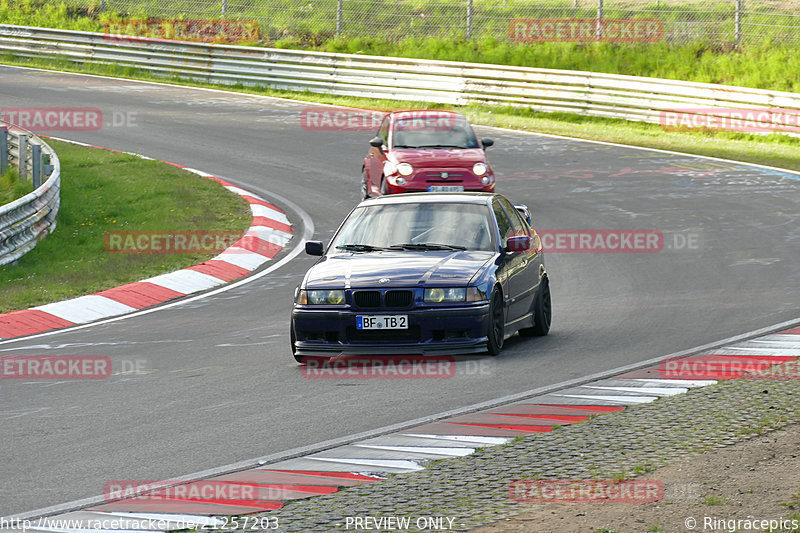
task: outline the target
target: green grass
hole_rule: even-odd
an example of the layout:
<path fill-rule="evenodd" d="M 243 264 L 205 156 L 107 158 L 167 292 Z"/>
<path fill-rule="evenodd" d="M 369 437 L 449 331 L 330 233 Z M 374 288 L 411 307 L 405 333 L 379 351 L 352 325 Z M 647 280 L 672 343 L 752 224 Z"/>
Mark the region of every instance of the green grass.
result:
<path fill-rule="evenodd" d="M 494 20 L 503 27 L 484 32 L 472 40 L 465 40 L 463 35 L 438 27 L 418 27 L 436 20 L 456 25 L 463 15 L 437 13 L 431 2 L 420 0 L 397 2 L 398 7 L 386 10 L 390 15 L 372 11 L 354 19 L 349 31 L 337 38 L 330 30 L 330 14 L 323 11 L 336 5 L 333 0 L 315 4 L 313 9 L 299 9 L 295 1 L 271 0 L 269 11 L 243 7 L 243 11 L 229 13 L 229 18 L 261 18 L 261 41 L 257 45 L 403 57 L 476 62 L 557 69 L 580 70 L 684 80 L 800 92 L 800 77 L 787 74 L 800 71 L 800 30 L 793 21 L 786 30 L 770 29 L 774 20 L 760 26 L 757 22 L 771 13 L 771 7 L 748 0 L 748 9 L 762 13 L 749 15 L 748 24 L 768 32 L 736 48 L 723 41 L 691 40 L 676 42 L 636 43 L 579 43 L 563 42 L 517 43 L 506 38 L 508 18 L 525 17 L 530 5 L 522 0 L 508 0 L 503 3 L 476 1 L 482 21 Z M 139 0 L 133 12 L 99 11 L 99 1 L 87 8 L 87 1 L 46 2 L 42 0 L 0 0 L 0 21 L 13 24 L 102 32 L 106 21 L 112 19 L 160 17 L 169 18 L 220 18 L 219 2 L 197 3 L 192 14 L 154 0 Z M 699 12 L 694 2 L 663 4 L 640 2 L 639 9 L 646 8 L 649 19 L 656 15 L 682 27 L 711 15 Z M 716 17 L 730 15 L 733 2 L 720 0 L 713 9 Z M 612 10 L 608 7 L 606 18 L 626 18 L 635 15 L 630 9 Z M 537 8 L 536 17 L 558 17 L 566 15 L 560 7 L 551 12 Z M 391 32 L 374 30 L 380 26 L 392 28 Z M 585 15 L 592 18 L 595 12 L 587 7 Z M 412 35 L 430 35 L 426 37 L 408 37 Z M 567 7 L 571 0 L 562 2 Z"/>
<path fill-rule="evenodd" d="M 48 140 L 60 158 L 62 177 L 61 201 L 56 230 L 14 265 L 0 266 L 0 313 L 92 293 L 195 264 L 217 254 L 119 254 L 105 252 L 104 236 L 108 231 L 127 230 L 173 231 L 182 230 L 219 230 L 241 233 L 249 226 L 251 215 L 247 203 L 239 197 L 230 193 L 213 181 L 156 161 L 145 160 L 129 155 L 82 147 Z"/>
<path fill-rule="evenodd" d="M 0 206 L 1 206 L 17 199 L 33 191 L 32 181 L 28 180 L 20 180 L 17 168 L 9 167 L 4 175 L 0 175 Z"/>
<path fill-rule="evenodd" d="M 717 506 L 725 504 L 725 500 L 722 496 L 712 495 L 708 495 L 703 501 L 704 504 L 710 506 Z"/>

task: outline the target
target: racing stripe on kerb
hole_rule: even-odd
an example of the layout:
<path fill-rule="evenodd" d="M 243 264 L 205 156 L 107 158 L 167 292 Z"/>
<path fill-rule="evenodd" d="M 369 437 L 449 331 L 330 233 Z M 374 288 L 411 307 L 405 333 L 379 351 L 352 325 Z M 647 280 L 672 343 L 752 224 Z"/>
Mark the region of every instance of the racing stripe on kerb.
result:
<path fill-rule="evenodd" d="M 215 257 L 197 265 L 89 295 L 35 307 L 27 310 L 0 314 L 0 339 L 8 339 L 35 334 L 126 314 L 192 294 L 198 293 L 246 276 L 273 258 L 288 244 L 293 234 L 291 223 L 282 209 L 255 194 L 216 176 L 178 164 L 165 161 L 163 162 L 220 183 L 227 190 L 242 197 L 249 204 L 252 215 L 251 224 L 243 237 Z M 53 137 L 57 140 L 94 148 L 132 155 L 144 159 L 153 159 L 140 154 L 125 152 Z"/>
<path fill-rule="evenodd" d="M 342 488 L 381 480 L 389 475 L 421 471 L 429 461 L 469 455 L 479 448 L 501 444 L 519 436 L 550 432 L 555 428 L 583 422 L 594 416 L 612 416 L 632 405 L 654 401 L 661 397 L 682 394 L 694 388 L 708 386 L 721 380 L 756 378 L 755 374 L 766 369 L 780 369 L 782 364 L 800 359 L 800 327 L 725 346 L 698 354 L 663 360 L 652 366 L 516 402 L 428 423 L 408 429 L 331 448 L 324 451 L 188 483 L 216 484 L 250 491 L 248 499 L 179 497 L 173 495 L 126 498 L 51 517 L 51 520 L 112 515 L 129 518 L 127 531 L 146 530 L 136 519 L 163 519 L 162 530 L 178 530 L 194 517 L 198 520 L 215 520 L 207 515 L 236 516 L 280 509 L 287 501 L 335 493 Z M 800 379 L 800 373 L 795 365 L 792 375 L 784 378 Z"/>

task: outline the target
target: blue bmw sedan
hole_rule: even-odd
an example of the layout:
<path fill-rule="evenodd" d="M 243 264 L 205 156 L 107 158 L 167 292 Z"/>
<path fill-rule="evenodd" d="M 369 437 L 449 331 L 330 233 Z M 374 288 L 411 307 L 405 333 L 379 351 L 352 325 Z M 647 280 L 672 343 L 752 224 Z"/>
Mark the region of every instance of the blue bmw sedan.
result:
<path fill-rule="evenodd" d="M 412 193 L 379 197 L 361 202 L 344 220 L 327 248 L 319 241 L 306 242 L 306 253 L 322 257 L 306 274 L 296 293 L 291 319 L 291 341 L 294 358 L 301 363 L 304 357 L 351 355 L 461 354 L 488 351 L 492 356 L 500 353 L 505 339 L 519 331 L 521 335 L 546 335 L 550 329 L 551 313 L 550 290 L 539 237 L 531 227 L 527 207 L 510 203 L 504 196 L 492 193 Z"/>

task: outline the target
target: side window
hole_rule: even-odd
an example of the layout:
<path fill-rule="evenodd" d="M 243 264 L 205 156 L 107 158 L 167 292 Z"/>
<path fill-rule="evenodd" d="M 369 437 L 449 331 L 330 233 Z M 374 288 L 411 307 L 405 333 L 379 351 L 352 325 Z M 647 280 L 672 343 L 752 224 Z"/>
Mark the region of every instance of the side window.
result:
<path fill-rule="evenodd" d="M 504 198 L 499 200 L 500 202 L 507 212 L 512 228 L 514 235 L 530 235 L 530 231 L 528 228 L 526 223 L 522 218 L 519 212 L 513 206 L 510 202 Z"/>
<path fill-rule="evenodd" d="M 389 121 L 388 114 L 384 119 L 377 134 L 377 136 L 381 137 L 386 145 L 388 146 Z"/>
<path fill-rule="evenodd" d="M 501 241 L 499 245 L 503 247 L 506 245 L 505 241 L 511 235 L 512 228 L 511 224 L 506 214 L 497 199 L 494 199 L 492 203 L 492 207 L 498 226 Z"/>

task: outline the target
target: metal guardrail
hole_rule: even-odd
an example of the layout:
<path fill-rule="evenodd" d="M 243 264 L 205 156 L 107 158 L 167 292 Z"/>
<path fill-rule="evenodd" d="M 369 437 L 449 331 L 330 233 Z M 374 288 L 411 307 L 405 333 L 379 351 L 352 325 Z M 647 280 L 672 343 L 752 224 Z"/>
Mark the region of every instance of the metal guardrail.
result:
<path fill-rule="evenodd" d="M 31 177 L 35 188 L 32 192 L 7 204 L 0 206 L 0 266 L 17 260 L 35 247 L 38 241 L 54 231 L 56 226 L 56 217 L 60 204 L 60 162 L 54 150 L 38 137 L 27 131 L 0 122 L 0 173 L 4 173 L 10 164 L 17 166 L 21 178 Z M 41 180 L 46 177 L 48 178 L 42 185 Z"/>
<path fill-rule="evenodd" d="M 473 103 L 524 106 L 543 112 L 564 112 L 582 115 L 659 123 L 667 112 L 682 110 L 686 116 L 703 119 L 730 120 L 730 108 L 759 111 L 750 122 L 757 128 L 796 128 L 800 105 L 800 94 L 722 85 L 599 73 L 458 62 L 343 54 L 162 40 L 107 34 L 7 25 L 0 25 L 0 52 L 22 57 L 65 59 L 82 63 L 106 63 L 136 68 L 154 74 L 219 84 L 240 84 L 288 90 L 461 105 Z"/>

